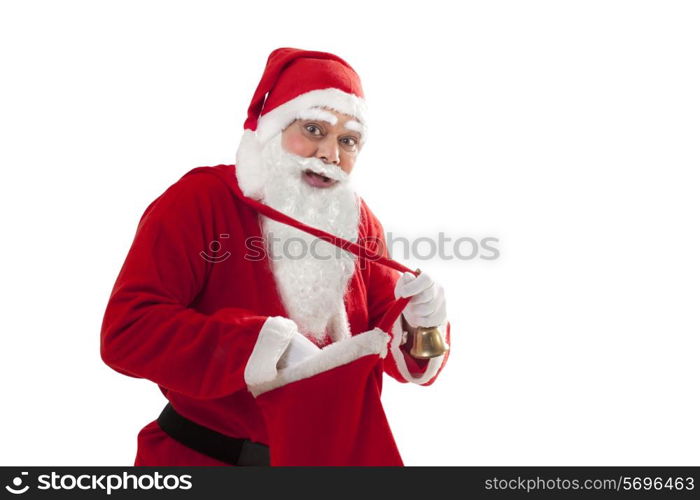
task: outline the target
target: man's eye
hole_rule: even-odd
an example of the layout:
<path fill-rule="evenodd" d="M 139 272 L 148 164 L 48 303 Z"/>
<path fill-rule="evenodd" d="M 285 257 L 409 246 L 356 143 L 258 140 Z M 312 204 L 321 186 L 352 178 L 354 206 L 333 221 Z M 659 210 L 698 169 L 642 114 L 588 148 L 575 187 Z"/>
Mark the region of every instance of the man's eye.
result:
<path fill-rule="evenodd" d="M 308 124 L 310 125 L 306 125 L 305 128 L 308 132 L 314 135 L 319 135 L 321 131 L 320 130 L 316 125 Z"/>
<path fill-rule="evenodd" d="M 344 145 L 351 146 L 355 146 L 357 143 L 356 139 L 352 137 L 344 137 L 346 138 L 342 138 L 341 140 Z"/>

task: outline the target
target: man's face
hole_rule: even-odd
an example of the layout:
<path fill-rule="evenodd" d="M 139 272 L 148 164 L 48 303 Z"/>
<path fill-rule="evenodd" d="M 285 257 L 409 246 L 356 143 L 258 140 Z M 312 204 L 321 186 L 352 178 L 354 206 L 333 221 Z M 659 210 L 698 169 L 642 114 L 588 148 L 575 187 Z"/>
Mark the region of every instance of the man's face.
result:
<path fill-rule="evenodd" d="M 282 131 L 282 146 L 285 151 L 305 158 L 314 157 L 320 159 L 324 164 L 335 165 L 349 175 L 352 170 L 360 149 L 360 145 L 362 126 L 354 117 L 326 108 L 312 108 Z M 306 170 L 303 176 L 304 181 L 311 186 L 319 188 L 327 188 L 339 182 Z"/>

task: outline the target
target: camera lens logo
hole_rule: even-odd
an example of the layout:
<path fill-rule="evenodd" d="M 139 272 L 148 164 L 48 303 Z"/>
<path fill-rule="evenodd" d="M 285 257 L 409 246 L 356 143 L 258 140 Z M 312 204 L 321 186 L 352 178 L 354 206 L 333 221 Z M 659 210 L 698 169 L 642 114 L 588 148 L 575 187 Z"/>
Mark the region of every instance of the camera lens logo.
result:
<path fill-rule="evenodd" d="M 14 487 L 7 485 L 5 487 L 8 492 L 15 494 L 23 494 L 29 489 L 29 485 L 21 486 L 23 482 L 23 477 L 18 476 L 12 479 L 12 484 Z M 29 472 L 21 472 L 21 476 L 27 476 Z"/>
<path fill-rule="evenodd" d="M 217 240 L 214 240 L 209 243 L 209 251 L 211 251 L 213 255 L 211 255 L 203 250 L 198 254 L 206 261 L 212 263 L 219 263 L 224 261 L 228 259 L 231 255 L 231 251 L 226 251 L 218 255 L 222 247 L 221 243 Z M 218 236 L 222 239 L 228 239 L 231 235 L 225 233 Z"/>

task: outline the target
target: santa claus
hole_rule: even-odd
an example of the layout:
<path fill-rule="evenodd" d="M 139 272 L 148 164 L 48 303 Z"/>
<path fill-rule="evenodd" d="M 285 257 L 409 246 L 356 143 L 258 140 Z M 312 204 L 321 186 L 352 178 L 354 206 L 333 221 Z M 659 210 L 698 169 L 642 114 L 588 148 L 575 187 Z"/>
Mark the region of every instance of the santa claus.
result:
<path fill-rule="evenodd" d="M 306 224 L 388 259 L 382 225 L 351 185 L 351 173 L 367 136 L 367 112 L 359 77 L 347 62 L 331 53 L 285 48 L 272 51 L 250 105 L 235 165 L 193 168 L 146 208 L 107 305 L 101 332 L 101 359 L 118 372 L 155 382 L 169 402 L 159 417 L 140 430 L 135 465 L 402 465 L 402 461 L 380 402 L 383 372 L 398 380 L 427 386 L 433 383 L 447 360 L 450 351 L 427 360 L 412 357 L 406 340 L 417 328 L 437 326 L 447 346 L 450 340 L 443 288 L 426 274 L 403 273 L 334 245 L 301 229 Z M 379 323 L 401 296 L 408 301 L 402 315 L 382 330 Z M 302 224 L 291 224 L 258 213 L 257 202 Z"/>

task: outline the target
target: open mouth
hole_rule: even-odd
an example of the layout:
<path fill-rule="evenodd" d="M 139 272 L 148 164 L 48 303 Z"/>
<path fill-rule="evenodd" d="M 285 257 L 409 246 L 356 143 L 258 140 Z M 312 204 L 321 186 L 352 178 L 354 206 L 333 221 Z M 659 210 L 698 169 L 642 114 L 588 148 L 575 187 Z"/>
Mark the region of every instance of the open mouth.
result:
<path fill-rule="evenodd" d="M 308 169 L 303 172 L 303 176 L 305 181 L 312 186 L 317 187 L 328 187 L 336 183 L 337 181 Z"/>

